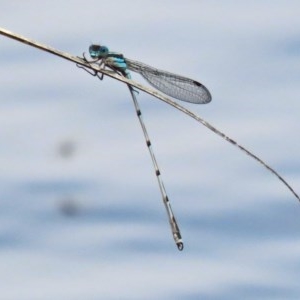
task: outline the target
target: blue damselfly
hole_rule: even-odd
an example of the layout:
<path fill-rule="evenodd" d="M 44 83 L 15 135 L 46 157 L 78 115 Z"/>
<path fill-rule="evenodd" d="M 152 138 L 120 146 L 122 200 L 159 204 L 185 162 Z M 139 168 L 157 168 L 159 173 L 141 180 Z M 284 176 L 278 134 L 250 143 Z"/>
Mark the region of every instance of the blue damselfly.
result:
<path fill-rule="evenodd" d="M 86 71 L 102 80 L 104 75 L 111 77 L 128 85 L 134 104 L 147 144 L 153 163 L 163 199 L 168 215 L 171 226 L 174 239 L 179 249 L 183 250 L 183 244 L 180 232 L 174 216 L 162 181 L 160 176 L 160 172 L 152 149 L 151 144 L 141 113 L 136 97 L 136 89 L 143 91 L 170 105 L 200 123 L 213 132 L 255 160 L 278 178 L 290 191 L 300 202 L 300 197 L 286 180 L 276 171 L 257 156 L 202 118 L 181 105 L 158 92 L 135 81 L 131 80 L 129 70 L 139 73 L 154 87 L 165 94 L 180 100 L 193 103 L 203 104 L 211 102 L 211 96 L 208 90 L 199 82 L 168 72 L 157 69 L 136 61 L 125 58 L 122 54 L 109 51 L 107 47 L 98 45 L 91 45 L 89 50 L 92 60 L 88 60 L 83 53 L 83 58 L 66 53 L 16 34 L 0 27 L 0 34 L 16 40 L 23 43 L 55 55 L 75 63 Z"/>

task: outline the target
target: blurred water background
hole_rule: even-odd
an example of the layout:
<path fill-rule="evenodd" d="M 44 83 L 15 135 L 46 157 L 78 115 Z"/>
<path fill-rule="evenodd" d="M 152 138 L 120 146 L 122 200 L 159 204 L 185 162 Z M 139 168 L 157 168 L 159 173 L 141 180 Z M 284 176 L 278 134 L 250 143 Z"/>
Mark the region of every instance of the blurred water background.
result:
<path fill-rule="evenodd" d="M 0 141 L 0 299 L 11 300 L 60 299 L 65 300 L 94 299 L 299 299 L 300 295 L 300 205 L 291 193 L 271 174 L 251 159 L 191 119 L 144 93 L 138 96 L 168 194 L 181 229 L 185 244 L 184 252 L 179 252 L 173 242 L 149 156 L 127 87 L 107 77 L 101 83 L 71 63 L 0 35 Z M 1 27 L 80 57 L 91 43 L 100 43 L 130 58 L 198 80 L 210 89 L 214 101 L 207 105 L 185 104 L 188 108 L 213 124 L 273 166 L 300 193 L 299 133 L 300 89 L 300 1 L 192 1 L 120 1 L 31 1 L 21 4 L 17 1 L 5 1 L 1 8 Z M 135 80 L 143 82 L 138 75 L 132 75 Z"/>

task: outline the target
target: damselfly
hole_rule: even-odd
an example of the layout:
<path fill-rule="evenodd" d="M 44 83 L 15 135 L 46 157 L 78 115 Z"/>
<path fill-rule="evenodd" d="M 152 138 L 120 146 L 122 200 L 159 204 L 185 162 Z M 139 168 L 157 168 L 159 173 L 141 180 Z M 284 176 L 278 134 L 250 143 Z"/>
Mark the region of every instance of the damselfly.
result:
<path fill-rule="evenodd" d="M 199 116 L 182 106 L 178 103 L 155 91 L 130 79 L 131 77 L 128 69 L 139 73 L 153 86 L 166 94 L 183 101 L 195 103 L 207 103 L 211 101 L 211 96 L 208 90 L 200 83 L 190 79 L 164 71 L 159 70 L 139 62 L 128 59 L 119 53 L 110 52 L 106 47 L 98 45 L 91 45 L 89 50 L 92 60 L 89 61 L 83 53 L 83 59 L 55 49 L 19 35 L 2 28 L 0 28 L 0 34 L 16 40 L 23 43 L 76 63 L 78 67 L 83 67 L 86 71 L 102 80 L 105 75 L 127 84 L 129 88 L 135 107 L 147 144 L 155 170 L 163 200 L 166 207 L 174 239 L 179 249 L 183 250 L 183 244 L 180 232 L 169 202 L 160 174 L 157 162 L 152 149 L 150 140 L 143 121 L 136 97 L 134 87 L 145 92 L 170 105 L 192 118 L 255 160 L 276 176 L 290 191 L 300 202 L 300 197 L 282 176 L 260 158 Z M 107 67 L 114 71 L 106 70 Z"/>

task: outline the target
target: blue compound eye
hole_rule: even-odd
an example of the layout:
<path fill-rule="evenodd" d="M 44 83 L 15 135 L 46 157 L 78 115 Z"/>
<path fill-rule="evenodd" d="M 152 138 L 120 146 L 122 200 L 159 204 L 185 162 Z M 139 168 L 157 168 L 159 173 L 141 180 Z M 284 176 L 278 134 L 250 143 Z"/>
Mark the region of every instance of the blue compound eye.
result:
<path fill-rule="evenodd" d="M 103 57 L 107 55 L 109 51 L 107 47 L 105 46 L 101 46 L 96 44 L 92 44 L 89 48 L 89 52 L 91 57 L 94 58 L 98 58 Z"/>
<path fill-rule="evenodd" d="M 91 45 L 89 48 L 89 52 L 91 57 L 94 58 L 96 58 L 100 56 L 100 50 L 101 46 L 99 45 Z"/>

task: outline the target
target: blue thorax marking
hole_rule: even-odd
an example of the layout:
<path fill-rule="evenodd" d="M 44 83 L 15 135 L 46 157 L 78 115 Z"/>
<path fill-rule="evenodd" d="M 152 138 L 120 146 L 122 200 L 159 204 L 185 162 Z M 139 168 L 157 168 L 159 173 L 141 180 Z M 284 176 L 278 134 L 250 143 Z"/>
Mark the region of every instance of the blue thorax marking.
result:
<path fill-rule="evenodd" d="M 91 57 L 95 59 L 105 59 L 105 64 L 115 70 L 120 72 L 126 77 L 130 79 L 131 78 L 130 73 L 127 69 L 127 65 L 125 60 L 123 54 L 115 52 L 111 52 L 106 46 L 95 45 L 91 45 L 89 48 L 89 52 Z"/>

